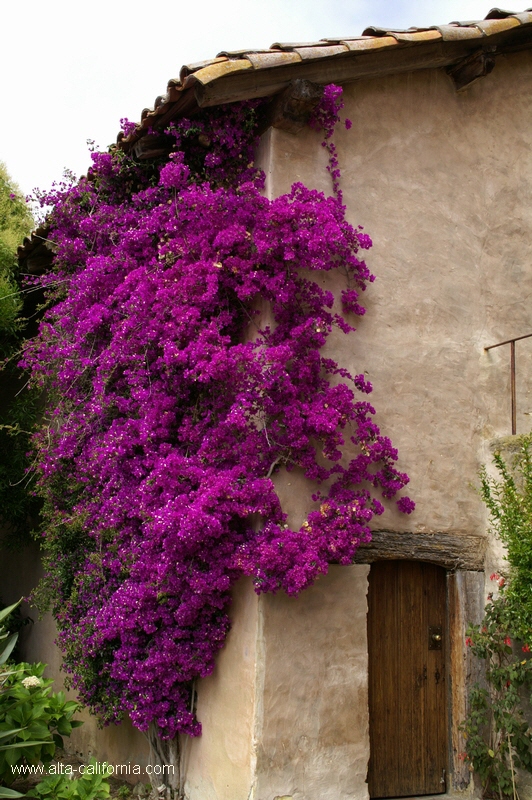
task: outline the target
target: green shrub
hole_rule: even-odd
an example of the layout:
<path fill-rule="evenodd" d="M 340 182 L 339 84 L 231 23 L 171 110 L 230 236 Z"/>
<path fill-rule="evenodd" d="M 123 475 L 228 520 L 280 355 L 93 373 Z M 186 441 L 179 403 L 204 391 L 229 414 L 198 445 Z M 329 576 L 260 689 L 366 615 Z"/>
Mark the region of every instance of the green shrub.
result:
<path fill-rule="evenodd" d="M 104 775 L 100 774 L 97 768 L 97 763 L 91 758 L 89 766 L 79 778 L 74 779 L 65 774 L 59 775 L 49 775 L 32 790 L 25 797 L 42 798 L 48 800 L 105 800 L 110 797 L 110 786 Z"/>
<path fill-rule="evenodd" d="M 532 694 L 532 662 L 528 654 L 532 651 L 532 435 L 521 437 L 520 449 L 509 466 L 498 452 L 494 456 L 494 464 L 498 473 L 497 479 L 490 477 L 485 468 L 481 472 L 481 494 L 489 511 L 492 531 L 505 545 L 508 568 L 505 574 L 494 573 L 490 576 L 498 592 L 489 594 L 484 619 L 479 626 L 470 626 L 466 642 L 476 656 L 485 661 L 486 687 L 475 685 L 470 695 L 470 710 L 462 728 L 466 738 L 466 757 L 473 770 L 481 778 L 484 797 L 516 797 L 517 767 L 532 772 L 532 733 L 523 712 L 522 696 Z"/>
<path fill-rule="evenodd" d="M 0 747 L 0 782 L 10 785 L 17 776 L 15 766 L 23 764 L 50 763 L 57 747 L 63 747 L 63 736 L 67 736 L 82 722 L 71 719 L 79 707 L 78 703 L 66 700 L 63 692 L 54 693 L 50 690 L 53 682 L 42 677 L 45 665 L 24 663 L 6 666 L 0 674 L 0 735 L 5 740 Z"/>
<path fill-rule="evenodd" d="M 17 247 L 33 228 L 34 222 L 25 200 L 7 172 L 4 165 L 0 162 L 0 345 L 1 391 L 0 414 L 0 520 L 3 530 L 1 544 L 13 547 L 30 541 L 29 533 L 40 508 L 39 501 L 32 494 L 33 474 L 29 457 L 31 432 L 38 414 L 38 392 L 27 390 L 25 374 L 17 367 L 26 321 L 23 314 L 34 313 L 31 304 L 24 309 L 24 296 L 34 296 L 25 293 L 17 260 Z"/>

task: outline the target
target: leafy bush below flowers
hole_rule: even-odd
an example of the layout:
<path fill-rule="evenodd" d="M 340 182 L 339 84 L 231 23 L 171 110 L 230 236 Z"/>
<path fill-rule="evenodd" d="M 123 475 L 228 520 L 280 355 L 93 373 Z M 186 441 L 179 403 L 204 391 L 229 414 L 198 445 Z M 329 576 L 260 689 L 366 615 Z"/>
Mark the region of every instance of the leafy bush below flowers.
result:
<path fill-rule="evenodd" d="M 49 775 L 33 789 L 24 796 L 43 800 L 105 800 L 110 797 L 110 785 L 104 774 L 100 774 L 96 760 L 91 759 L 89 765 L 79 778 L 73 778 L 68 775 Z"/>
<path fill-rule="evenodd" d="M 45 664 L 5 664 L 0 671 L 0 781 L 9 786 L 18 775 L 14 769 L 15 765 L 49 763 L 54 756 L 57 747 L 63 747 L 63 737 L 71 734 L 73 728 L 83 723 L 71 719 L 79 707 L 78 703 L 65 700 L 64 692 L 53 693 L 51 689 L 53 681 L 43 678 Z"/>

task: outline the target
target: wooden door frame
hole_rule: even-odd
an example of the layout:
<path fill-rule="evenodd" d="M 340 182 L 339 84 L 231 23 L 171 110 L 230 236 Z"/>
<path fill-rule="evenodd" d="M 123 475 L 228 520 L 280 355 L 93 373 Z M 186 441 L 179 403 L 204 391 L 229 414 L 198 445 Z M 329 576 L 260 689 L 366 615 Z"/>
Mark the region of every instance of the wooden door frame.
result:
<path fill-rule="evenodd" d="M 458 791 L 462 792 L 470 786 L 472 775 L 467 764 L 464 762 L 465 740 L 459 726 L 468 714 L 470 688 L 482 679 L 482 667 L 465 643 L 467 627 L 471 624 L 480 624 L 484 616 L 485 596 L 485 575 L 483 571 L 457 570 L 447 574 L 447 596 L 449 643 L 448 654 L 448 681 L 449 769 L 450 773 L 447 788 L 448 792 Z"/>

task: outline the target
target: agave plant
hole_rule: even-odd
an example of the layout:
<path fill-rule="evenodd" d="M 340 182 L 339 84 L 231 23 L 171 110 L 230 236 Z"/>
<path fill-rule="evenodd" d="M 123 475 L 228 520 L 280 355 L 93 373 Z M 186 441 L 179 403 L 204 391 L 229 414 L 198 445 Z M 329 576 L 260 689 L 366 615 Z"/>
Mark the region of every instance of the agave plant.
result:
<path fill-rule="evenodd" d="M 5 625 L 2 624 L 7 617 L 17 608 L 22 601 L 22 597 L 19 601 L 8 607 L 0 611 L 0 644 L 1 649 L 0 652 L 0 665 L 4 664 L 11 654 L 16 644 L 18 637 L 18 633 L 16 632 L 11 634 L 5 629 Z"/>
<path fill-rule="evenodd" d="M 9 798 L 20 798 L 25 796 L 15 790 L 14 790 L 7 787 L 0 786 L 0 800 L 6 800 Z M 17 733 L 22 729 L 16 729 L 0 733 L 0 742 L 13 737 Z M 3 749 L 8 747 L 11 745 L 2 745 Z"/>
<path fill-rule="evenodd" d="M 15 790 L 5 787 L 0 786 L 0 800 L 7 800 L 11 798 L 21 798 L 25 796 Z"/>
<path fill-rule="evenodd" d="M 0 666 L 6 662 L 14 648 L 18 638 L 18 633 L 10 634 L 5 629 L 5 625 L 0 625 L 0 642 L 3 642 L 2 649 L 0 652 Z M 9 788 L 0 786 L 0 799 L 24 797 L 21 793 Z M 21 600 L 18 602 L 0 611 L 0 623 L 2 623 L 16 607 L 20 604 Z M 21 729 L 7 731 L 0 733 L 0 742 L 11 739 L 15 734 L 19 733 Z M 11 745 L 0 745 L 4 749 Z"/>

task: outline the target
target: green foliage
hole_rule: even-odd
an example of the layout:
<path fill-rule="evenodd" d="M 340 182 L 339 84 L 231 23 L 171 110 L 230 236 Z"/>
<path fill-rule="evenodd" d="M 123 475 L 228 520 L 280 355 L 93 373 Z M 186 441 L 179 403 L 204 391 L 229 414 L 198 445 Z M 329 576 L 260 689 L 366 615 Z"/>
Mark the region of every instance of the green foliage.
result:
<path fill-rule="evenodd" d="M 521 707 L 523 687 L 529 694 L 532 690 L 532 663 L 515 644 L 509 634 L 513 629 L 513 613 L 504 593 L 488 604 L 482 626 L 469 630 L 468 643 L 476 655 L 486 661 L 486 689 L 476 684 L 470 695 L 470 711 L 464 726 L 468 759 L 473 769 L 480 776 L 486 797 L 513 797 L 515 788 L 515 769 L 520 768 L 532 772 L 532 737 Z M 523 645 L 526 653 L 529 649 L 528 645 Z"/>
<path fill-rule="evenodd" d="M 485 797 L 516 797 L 516 767 L 532 772 L 532 735 L 522 709 L 523 693 L 532 694 L 532 662 L 527 654 L 532 650 L 532 436 L 521 437 L 519 451 L 509 468 L 499 453 L 493 456 L 498 478 L 490 477 L 485 468 L 481 472 L 481 493 L 489 512 L 493 532 L 507 548 L 508 574 L 503 576 L 495 573 L 490 578 L 497 583 L 499 593 L 496 598 L 490 592 L 482 625 L 469 627 L 466 644 L 471 647 L 474 654 L 486 662 L 486 687 L 475 686 L 470 695 L 470 711 L 462 727 L 466 737 L 466 755 L 471 766 L 481 779 Z"/>
<path fill-rule="evenodd" d="M 4 165 L 0 161 L 0 355 L 7 355 L 5 340 L 15 335 L 20 328 L 20 324 L 18 320 L 22 305 L 17 280 L 16 248 L 29 233 L 33 226 L 33 218 L 18 188 L 10 178 Z"/>
<path fill-rule="evenodd" d="M 22 302 L 19 290 L 12 274 L 12 270 L 0 270 L 0 331 L 3 337 L 10 339 L 18 332 L 20 325 L 18 320 L 22 309 Z M 2 241 L 0 239 L 0 263 L 6 261 L 10 254 L 7 251 Z M 0 345 L 0 353 L 6 350 L 5 344 Z"/>
<path fill-rule="evenodd" d="M 10 177 L 4 164 L 0 161 L 0 240 L 12 253 L 31 230 L 33 225 L 33 218 L 18 187 Z"/>
<path fill-rule="evenodd" d="M 7 529 L 9 542 L 17 541 L 32 527 L 29 518 L 36 514 L 38 503 L 30 493 L 31 473 L 27 474 L 29 464 L 27 454 L 30 449 L 29 436 L 36 419 L 38 407 L 37 394 L 23 388 L 25 380 L 16 366 L 25 321 L 21 317 L 23 303 L 16 254 L 16 248 L 33 227 L 33 219 L 19 190 L 10 178 L 3 164 L 0 161 L 0 366 L 2 370 L 0 400 L 0 520 Z"/>
<path fill-rule="evenodd" d="M 2 639 L 16 635 L 15 645 L 8 657 L 14 661 L 20 661 L 22 660 L 18 651 L 19 640 L 18 639 L 20 633 L 23 628 L 33 623 L 33 619 L 28 616 L 23 616 L 20 606 L 21 600 L 13 606 L 5 622 L 1 622 L 4 618 L 1 611 L 0 612 L 0 640 L 0 664 L 6 663 L 2 661 Z M 0 595 L 0 609 L 2 606 L 2 598 Z"/>
<path fill-rule="evenodd" d="M 0 674 L 0 735 L 3 739 L 0 749 L 0 781 L 6 784 L 12 783 L 16 774 L 12 768 L 23 763 L 31 764 L 48 763 L 52 760 L 57 747 L 63 747 L 63 737 L 71 734 L 73 728 L 79 726 L 82 722 L 71 720 L 79 707 L 78 703 L 66 700 L 63 692 L 53 693 L 51 689 L 52 681 L 42 678 L 45 665 L 21 663 L 16 665 L 7 665 Z"/>
<path fill-rule="evenodd" d="M 9 784 L 25 772 L 20 768 L 28 765 L 49 764 L 54 756 L 57 747 L 63 748 L 63 737 L 68 735 L 83 722 L 71 719 L 79 707 L 78 703 L 66 700 L 63 692 L 53 693 L 51 689 L 52 681 L 43 678 L 44 664 L 21 664 L 6 664 L 0 670 L 0 784 Z M 0 785 L 0 800 L 25 796 L 41 798 L 73 800 L 104 800 L 109 797 L 109 785 L 99 773 L 93 760 L 78 780 L 71 780 L 68 775 L 49 775 L 26 796 L 4 785 Z M 16 642 L 17 633 L 9 635 L 6 631 L 7 619 L 18 608 L 18 602 L 0 611 L 0 660 L 0 664 L 4 664 Z"/>
<path fill-rule="evenodd" d="M 519 450 L 509 468 L 499 453 L 495 454 L 493 461 L 499 475 L 499 479 L 490 478 L 484 468 L 481 472 L 481 488 L 482 496 L 490 513 L 493 532 L 500 538 L 507 550 L 507 559 L 509 566 L 509 579 L 504 587 L 504 592 L 515 637 L 532 644 L 532 451 L 532 435 L 521 437 Z"/>
<path fill-rule="evenodd" d="M 13 363 L 5 365 L 0 375 L 3 386 L 12 387 L 7 397 L 0 397 L 0 521 L 6 532 L 3 543 L 12 546 L 29 540 L 29 532 L 34 525 L 41 503 L 32 493 L 34 482 L 34 474 L 28 454 L 31 449 L 30 440 L 32 429 L 38 418 L 39 408 L 38 394 L 20 384 L 21 373 L 17 371 Z"/>
<path fill-rule="evenodd" d="M 84 772 L 78 779 L 74 779 L 67 774 L 49 775 L 32 790 L 25 797 L 40 798 L 46 798 L 50 800 L 105 800 L 110 797 L 110 786 L 104 775 L 99 774 L 98 763 L 91 758 L 90 764 L 86 767 Z"/>

